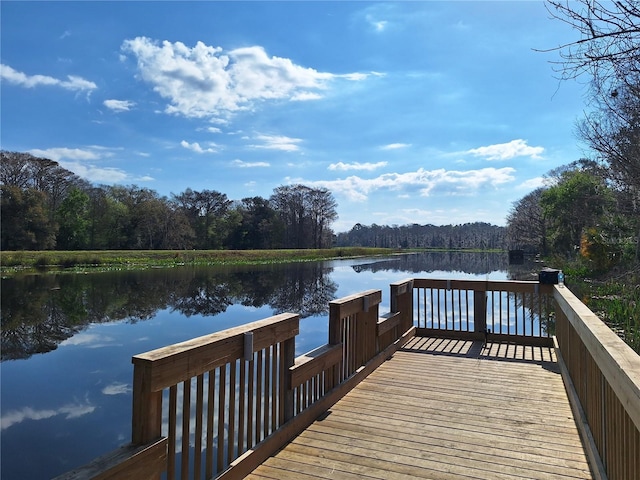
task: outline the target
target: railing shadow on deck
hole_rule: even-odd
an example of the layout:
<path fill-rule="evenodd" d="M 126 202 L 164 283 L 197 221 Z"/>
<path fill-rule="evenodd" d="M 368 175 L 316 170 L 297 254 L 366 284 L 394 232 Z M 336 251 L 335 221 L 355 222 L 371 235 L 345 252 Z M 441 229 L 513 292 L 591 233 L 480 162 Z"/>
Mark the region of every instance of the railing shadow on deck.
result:
<path fill-rule="evenodd" d="M 487 343 L 481 340 L 470 341 L 443 337 L 423 337 L 417 340 L 418 336 L 398 351 L 435 356 L 443 356 L 509 363 L 522 363 L 538 365 L 556 373 L 560 373 L 553 351 L 553 347 L 549 347 L 537 345 L 524 345 L 497 343 Z M 505 346 L 513 348 L 502 348 Z"/>
<path fill-rule="evenodd" d="M 442 341 L 475 340 L 477 345 L 516 344 L 554 350 L 597 478 L 640 479 L 640 359 L 566 288 L 532 282 L 408 279 L 390 285 L 390 313 L 380 316 L 381 290 L 371 290 L 330 302 L 328 344 L 294 359 L 295 339 L 299 329 L 299 315 L 288 313 L 134 356 L 132 443 L 58 479 L 91 478 L 159 479 L 164 472 L 167 478 L 242 478 L 314 421 L 371 372 L 415 336 L 440 337 Z"/>

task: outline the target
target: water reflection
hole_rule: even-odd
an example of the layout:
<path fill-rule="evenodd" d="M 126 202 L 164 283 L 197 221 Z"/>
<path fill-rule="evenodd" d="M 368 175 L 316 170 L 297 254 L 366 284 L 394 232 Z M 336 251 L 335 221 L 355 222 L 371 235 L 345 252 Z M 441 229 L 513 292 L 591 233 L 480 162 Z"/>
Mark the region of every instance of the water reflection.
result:
<path fill-rule="evenodd" d="M 355 265 L 354 270 L 358 272 L 369 270 L 374 272 L 384 270 L 392 270 L 413 273 L 433 272 L 437 271 L 444 272 L 461 272 L 476 275 L 486 275 L 498 271 L 508 271 L 508 257 L 502 253 L 446 252 L 427 252 L 408 255 L 401 255 L 375 260 L 370 263 Z"/>
<path fill-rule="evenodd" d="M 328 313 L 328 302 L 336 298 L 337 283 L 330 278 L 333 270 L 326 261 L 286 265 L 229 267 L 219 268 L 189 267 L 128 272 L 115 272 L 83 275 L 71 274 L 31 275 L 2 279 L 0 323 L 1 329 L 1 360 L 27 359 L 32 355 L 52 351 L 64 341 L 76 335 L 90 324 L 123 321 L 134 323 L 154 318 L 158 311 L 168 309 L 188 317 L 196 315 L 215 316 L 225 312 L 232 304 L 258 308 L 268 305 L 274 313 L 299 312 L 303 318 Z M 531 265 L 509 266 L 506 254 L 486 253 L 447 252 L 398 255 L 355 263 L 352 268 L 356 273 L 390 271 L 414 274 L 429 272 L 459 272 L 476 275 L 486 275 L 492 272 L 510 270 L 510 279 L 532 279 Z M 374 288 L 386 288 L 384 284 Z"/>
<path fill-rule="evenodd" d="M 255 268 L 248 267 L 159 269 L 134 272 L 105 273 L 86 275 L 62 274 L 40 276 L 32 275 L 2 280 L 1 341 L 1 360 L 25 359 L 36 353 L 44 353 L 56 349 L 60 343 L 76 335 L 89 324 L 124 320 L 133 323 L 153 318 L 159 310 L 168 309 L 188 317 L 195 315 L 215 316 L 226 311 L 228 307 L 237 304 L 256 308 L 269 305 L 276 314 L 288 311 L 300 313 L 303 318 L 328 312 L 328 304 L 335 296 L 337 285 L 330 277 L 332 270 L 321 263 L 302 263 L 285 266 L 262 267 L 258 275 Z"/>
<path fill-rule="evenodd" d="M 383 289 L 382 313 L 388 312 L 388 284 L 409 277 L 495 279 L 531 277 L 531 270 L 510 271 L 506 254 L 431 253 L 361 259 L 250 267 L 152 269 L 147 271 L 82 274 L 28 275 L 1 280 L 1 327 L 1 450 L 0 477 L 4 480 L 50 478 L 87 462 L 126 443 L 130 438 L 132 370 L 131 355 L 285 312 L 299 312 L 303 318 L 296 342 L 296 356 L 328 342 L 328 304 L 333 299 L 370 289 Z"/>

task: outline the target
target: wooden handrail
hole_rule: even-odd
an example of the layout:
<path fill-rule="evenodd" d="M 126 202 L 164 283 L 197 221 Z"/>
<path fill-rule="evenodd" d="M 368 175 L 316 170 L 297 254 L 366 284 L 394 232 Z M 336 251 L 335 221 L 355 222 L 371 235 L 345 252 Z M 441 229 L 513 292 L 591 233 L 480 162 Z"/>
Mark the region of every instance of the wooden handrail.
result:
<path fill-rule="evenodd" d="M 289 435 L 313 420 L 313 412 L 336 400 L 375 367 L 362 368 L 383 352 L 392 352 L 413 334 L 401 329 L 399 312 L 379 319 L 380 290 L 370 290 L 330 302 L 328 343 L 295 359 L 295 338 L 299 332 L 299 314 L 287 313 L 136 355 L 131 359 L 134 367 L 132 442 L 126 449 L 108 456 L 109 462 L 102 461 L 97 464 L 110 466 L 95 476 L 95 467 L 79 469 L 98 478 L 113 470 L 127 476 L 145 466 L 144 458 L 152 459 L 146 478 L 156 480 L 164 470 L 168 479 L 199 477 L 213 478 L 237 463 L 237 457 L 259 458 L 252 454 L 259 450 L 261 454 L 279 448 Z M 153 455 L 140 456 L 137 446 L 153 445 Z M 232 477 L 247 468 L 247 464 L 227 475 Z"/>
<path fill-rule="evenodd" d="M 291 387 L 295 394 L 296 415 L 268 438 L 236 460 L 221 477 L 225 479 L 240 479 L 312 423 L 322 411 L 326 410 L 363 379 L 381 363 L 414 335 L 415 330 L 411 325 L 407 331 L 392 327 L 381 332 L 379 326 L 389 319 L 393 323 L 400 314 L 393 314 L 386 318 L 380 318 L 378 312 L 382 297 L 381 290 L 370 290 L 330 302 L 329 329 L 329 343 L 297 358 L 291 369 Z M 390 335 L 394 335 L 393 341 L 389 342 Z"/>
<path fill-rule="evenodd" d="M 294 363 L 295 337 L 299 332 L 299 314 L 284 313 L 259 321 L 154 350 L 133 357 L 134 370 L 132 444 L 143 444 L 161 436 L 163 414 L 168 417 L 168 479 L 176 477 L 176 453 L 180 452 L 180 478 L 189 477 L 190 438 L 193 432 L 198 448 L 194 449 L 193 469 L 199 474 L 203 463 L 208 477 L 222 470 L 240 454 L 260 441 L 293 416 L 293 398 L 288 370 Z M 169 403 L 163 406 L 162 398 L 168 388 Z M 192 402 L 192 379 L 196 379 L 196 391 Z M 196 425 L 191 425 L 191 413 L 195 409 Z M 181 413 L 183 422 L 177 421 Z"/>
<path fill-rule="evenodd" d="M 151 370 L 149 389 L 154 392 L 206 372 L 244 356 L 244 334 L 249 332 L 253 334 L 253 353 L 287 339 L 295 337 L 299 332 L 299 314 L 284 313 L 272 317 L 161 348 L 137 355 L 132 358 L 132 364 L 149 366 Z"/>
<path fill-rule="evenodd" d="M 570 377 L 570 386 L 574 388 L 579 402 L 578 407 L 588 425 L 588 436 L 593 439 L 607 477 L 611 480 L 640 478 L 640 357 L 567 288 L 556 286 L 553 294 L 557 305 L 556 315 L 557 319 L 556 332 L 559 350 L 559 360 Z"/>
<path fill-rule="evenodd" d="M 480 339 L 487 341 L 513 341 L 524 344 L 552 346 L 553 326 L 552 286 L 531 281 L 471 280 L 440 279 L 413 279 L 412 287 L 414 292 L 415 324 L 418 329 L 418 335 L 430 336 L 452 336 L 457 338 Z"/>
<path fill-rule="evenodd" d="M 328 343 L 294 359 L 296 335 L 299 331 L 299 314 L 287 313 L 134 356 L 132 444 L 64 478 L 114 478 L 144 478 L 133 472 L 144 472 L 145 479 L 156 480 L 164 469 L 168 480 L 193 476 L 240 478 L 294 437 L 367 375 L 419 331 L 435 334 L 514 342 L 549 342 L 554 332 L 551 298 L 555 298 L 555 315 L 559 357 L 574 387 L 597 450 L 602 458 L 610 479 L 640 478 L 640 358 L 565 288 L 531 282 L 408 279 L 391 284 L 390 313 L 380 316 L 381 290 L 370 290 L 330 302 Z M 440 329 L 420 324 L 428 321 L 427 306 L 445 317 Z M 498 332 L 478 331 L 485 326 L 493 328 L 498 325 Z"/>

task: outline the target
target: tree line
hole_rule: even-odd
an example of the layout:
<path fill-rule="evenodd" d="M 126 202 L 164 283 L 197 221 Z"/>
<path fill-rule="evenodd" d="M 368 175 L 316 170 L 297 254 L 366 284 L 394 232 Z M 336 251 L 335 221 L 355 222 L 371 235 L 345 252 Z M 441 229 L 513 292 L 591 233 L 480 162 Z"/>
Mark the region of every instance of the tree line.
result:
<path fill-rule="evenodd" d="M 2 228 L 0 234 L 0 245 L 3 250 L 27 250 L 228 249 L 327 248 L 334 246 L 367 246 L 393 248 L 499 249 L 504 247 L 504 228 L 481 223 L 454 226 L 414 225 L 400 226 L 356 225 L 348 232 L 335 235 L 331 227 L 337 216 L 337 202 L 327 189 L 296 185 L 278 186 L 268 199 L 257 196 L 232 201 L 226 194 L 213 190 L 196 191 L 189 188 L 180 193 L 165 197 L 150 189 L 136 186 L 94 186 L 51 160 L 25 153 L 1 151 L 0 182 Z"/>
<path fill-rule="evenodd" d="M 577 121 L 577 135 L 589 149 L 590 158 L 581 159 L 548 173 L 544 185 L 515 202 L 507 219 L 507 235 L 509 245 L 539 252 L 545 255 L 554 254 L 569 259 L 581 259 L 595 271 L 605 272 L 619 265 L 634 265 L 640 262 L 640 3 L 636 1 L 606 2 L 549 0 L 545 3 L 552 17 L 567 24 L 579 34 L 579 39 L 553 49 L 559 52 L 561 59 L 553 64 L 561 80 L 571 80 L 585 76 L 589 79 L 588 108 L 583 118 Z"/>
<path fill-rule="evenodd" d="M 150 189 L 136 186 L 94 186 L 52 160 L 36 157 L 26 153 L 2 151 L 0 155 L 0 183 L 2 228 L 0 232 L 0 248 L 5 250 L 76 250 L 133 249 L 264 249 L 287 248 L 327 248 L 333 244 L 332 222 L 337 218 L 337 203 L 328 189 L 296 185 L 278 186 L 268 199 L 257 196 L 232 201 L 226 194 L 213 190 L 195 191 L 191 189 L 166 197 Z"/>
<path fill-rule="evenodd" d="M 536 189 L 515 202 L 507 218 L 507 242 L 510 248 L 539 253 L 545 256 L 554 255 L 567 259 L 582 259 L 595 271 L 604 272 L 628 260 L 634 262 L 640 261 L 640 197 L 637 190 L 611 181 L 612 170 L 592 160 L 582 159 L 554 170 L 546 175 L 546 185 Z"/>
<path fill-rule="evenodd" d="M 506 228 L 481 222 L 460 225 L 449 225 L 441 226 L 416 224 L 400 226 L 382 226 L 374 224 L 367 226 L 358 223 L 348 232 L 338 234 L 336 238 L 336 246 L 350 246 L 396 248 L 431 248 L 452 250 L 457 249 L 479 249 L 483 250 L 502 249 L 506 248 Z"/>

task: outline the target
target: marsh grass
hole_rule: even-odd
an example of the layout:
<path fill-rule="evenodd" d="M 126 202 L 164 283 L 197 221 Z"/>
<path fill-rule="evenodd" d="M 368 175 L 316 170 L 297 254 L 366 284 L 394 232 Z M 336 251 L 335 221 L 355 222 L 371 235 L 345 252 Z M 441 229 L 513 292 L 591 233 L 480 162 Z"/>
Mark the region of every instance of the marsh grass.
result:
<path fill-rule="evenodd" d="M 382 255 L 396 253 L 393 249 L 349 247 L 330 249 L 308 249 L 296 250 L 292 249 L 270 250 L 138 250 L 80 251 L 8 251 L 0 252 L 0 267 L 4 274 L 28 270 L 50 271 L 69 270 L 79 271 L 90 270 L 133 269 L 190 265 L 260 264 L 323 260 L 324 259 Z"/>
<path fill-rule="evenodd" d="M 595 313 L 619 336 L 640 355 L 640 285 L 633 285 L 608 283 L 594 287 L 588 299 L 588 306 Z"/>
<path fill-rule="evenodd" d="M 640 275 L 636 272 L 631 272 L 622 278 L 599 280 L 583 280 L 573 276 L 570 286 L 571 290 L 606 324 L 635 351 L 640 355 Z"/>

